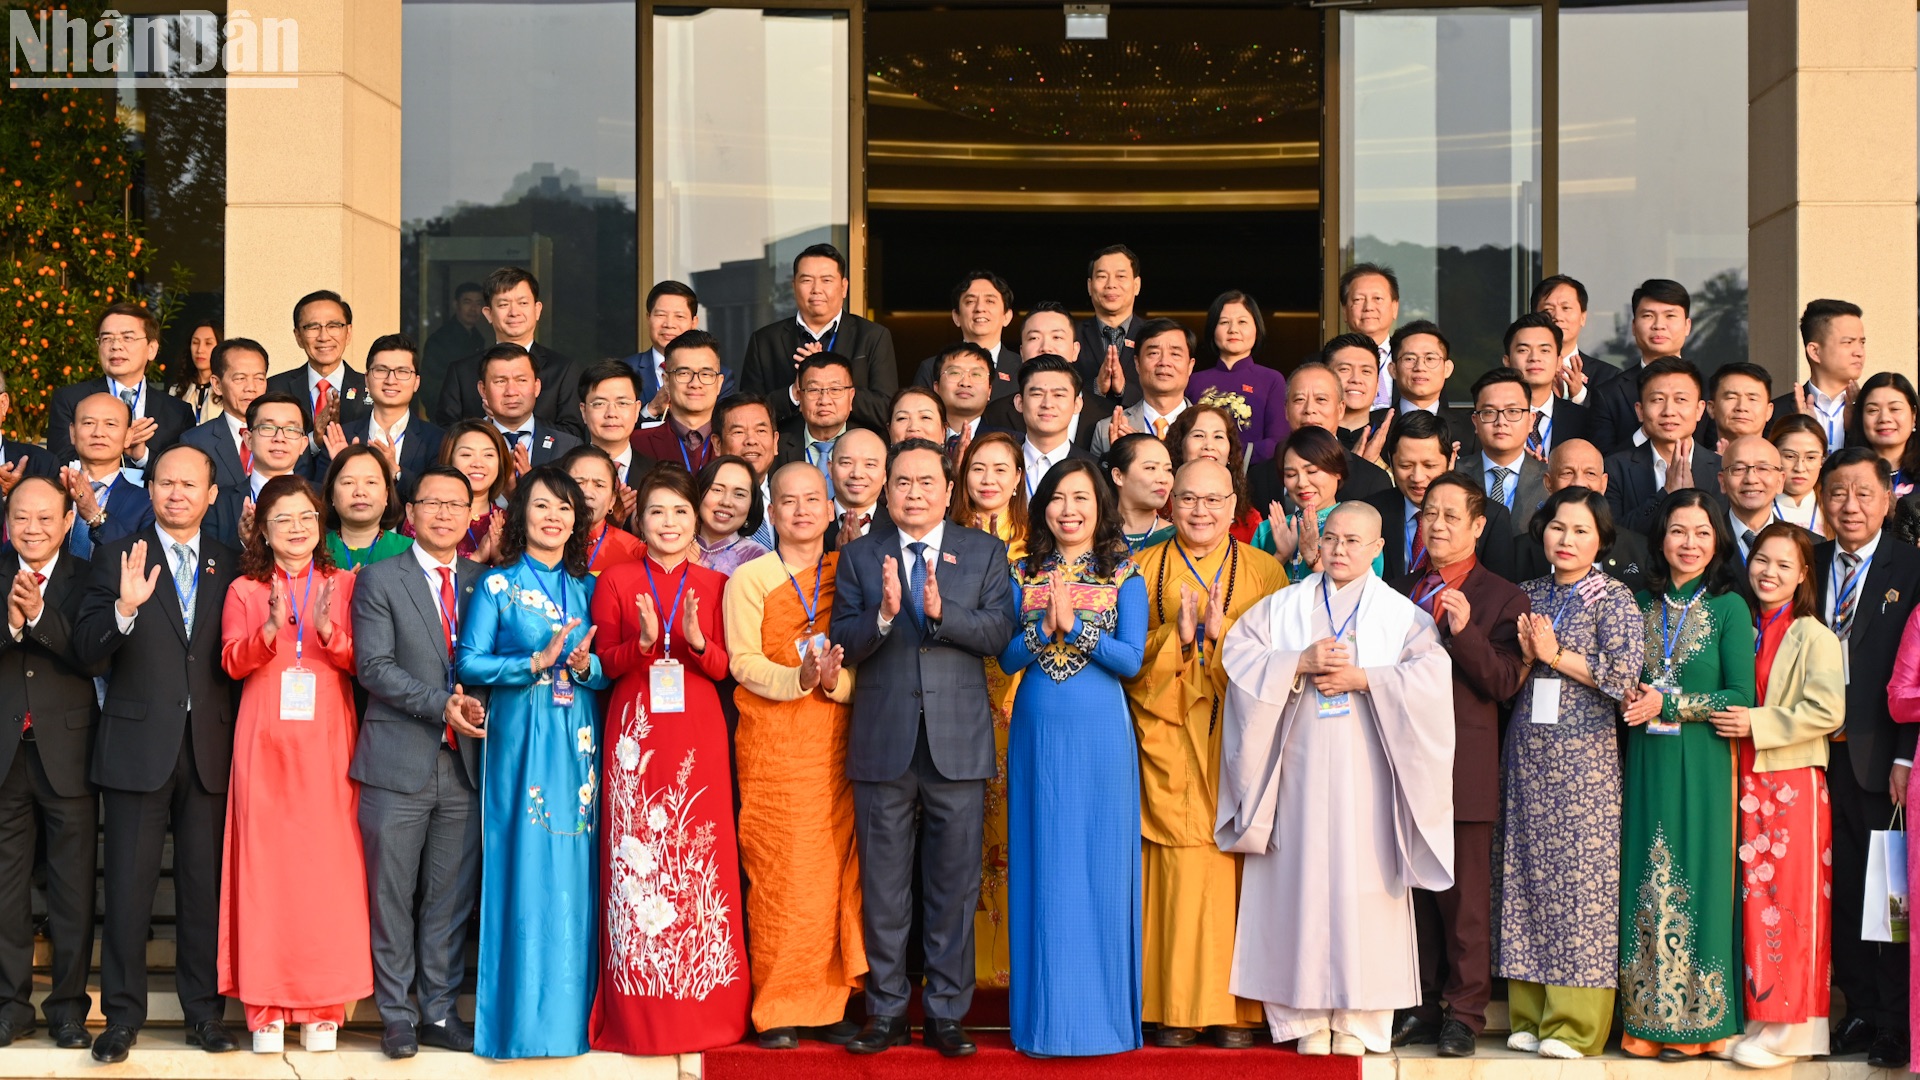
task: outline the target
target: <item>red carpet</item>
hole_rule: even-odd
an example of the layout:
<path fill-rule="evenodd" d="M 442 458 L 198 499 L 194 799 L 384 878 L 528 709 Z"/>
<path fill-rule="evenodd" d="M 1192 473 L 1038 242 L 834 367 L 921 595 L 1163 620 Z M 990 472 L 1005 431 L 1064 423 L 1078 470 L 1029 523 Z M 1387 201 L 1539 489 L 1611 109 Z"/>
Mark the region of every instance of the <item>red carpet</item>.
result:
<path fill-rule="evenodd" d="M 793 1051 L 766 1051 L 748 1043 L 703 1054 L 703 1080 L 845 1080 L 850 1077 L 889 1080 L 1014 1078 L 1056 1080 L 1085 1077 L 1106 1080 L 1164 1080 L 1188 1077 L 1207 1080 L 1359 1080 L 1362 1059 L 1347 1057 L 1301 1057 L 1290 1049 L 1263 1044 L 1247 1050 L 1223 1050 L 1211 1047 L 1179 1049 L 1146 1048 L 1124 1054 L 1087 1058 L 1031 1059 L 1014 1051 L 1006 1034 L 975 1032 L 980 1052 L 969 1058 L 947 1060 L 915 1043 L 873 1056 L 854 1056 L 841 1047 L 805 1040 Z"/>

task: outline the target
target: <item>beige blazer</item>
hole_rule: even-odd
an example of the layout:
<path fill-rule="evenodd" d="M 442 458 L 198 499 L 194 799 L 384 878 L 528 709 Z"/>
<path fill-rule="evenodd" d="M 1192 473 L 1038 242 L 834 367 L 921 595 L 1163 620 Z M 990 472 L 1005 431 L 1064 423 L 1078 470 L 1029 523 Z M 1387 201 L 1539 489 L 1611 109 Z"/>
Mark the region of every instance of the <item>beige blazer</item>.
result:
<path fill-rule="evenodd" d="M 1826 767 L 1829 758 L 1828 737 L 1842 727 L 1845 715 L 1845 694 L 1840 641 L 1819 619 L 1801 616 L 1791 623 L 1776 654 L 1768 681 L 1768 691 L 1763 706 L 1750 710 L 1751 737 L 1756 748 L 1755 772 L 1773 772 L 1808 766 Z"/>

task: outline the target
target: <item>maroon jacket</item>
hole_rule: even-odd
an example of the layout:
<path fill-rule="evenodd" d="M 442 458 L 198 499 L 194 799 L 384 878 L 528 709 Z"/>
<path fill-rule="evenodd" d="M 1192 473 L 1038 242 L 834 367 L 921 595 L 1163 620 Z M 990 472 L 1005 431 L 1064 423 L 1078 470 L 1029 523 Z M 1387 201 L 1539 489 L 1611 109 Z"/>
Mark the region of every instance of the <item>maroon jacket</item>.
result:
<path fill-rule="evenodd" d="M 713 439 L 710 435 L 701 451 L 696 453 L 687 451 L 670 423 L 663 422 L 652 427 L 636 429 L 630 441 L 636 452 L 658 462 L 690 465 L 689 471 L 697 473 L 714 454 Z"/>

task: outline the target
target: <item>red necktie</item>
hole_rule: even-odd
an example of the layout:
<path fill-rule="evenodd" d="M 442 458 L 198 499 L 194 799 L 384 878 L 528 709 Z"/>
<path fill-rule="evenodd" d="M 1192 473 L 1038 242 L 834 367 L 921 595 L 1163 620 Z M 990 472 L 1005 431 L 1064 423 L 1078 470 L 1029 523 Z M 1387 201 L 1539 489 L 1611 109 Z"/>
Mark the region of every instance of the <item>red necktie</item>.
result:
<path fill-rule="evenodd" d="M 449 666 L 455 662 L 454 642 L 456 611 L 456 601 L 452 570 L 446 567 L 437 567 L 440 578 L 440 601 L 443 636 L 447 648 Z M 448 746 L 457 748 L 456 733 L 452 725 L 448 722 L 445 733 Z"/>
<path fill-rule="evenodd" d="M 22 718 L 21 731 L 23 735 L 31 731 L 33 726 L 30 708 L 24 714 Z M 37 586 L 44 586 L 46 580 L 45 575 L 34 571 L 33 576 Z"/>
<path fill-rule="evenodd" d="M 249 429 L 243 426 L 240 430 L 240 436 L 238 450 L 244 473 L 251 474 L 252 469 L 253 455 L 251 450 Z"/>
<path fill-rule="evenodd" d="M 1438 597 L 1445 587 L 1445 581 L 1438 571 L 1430 571 L 1421 580 L 1415 590 L 1415 597 L 1421 607 L 1438 621 Z"/>
<path fill-rule="evenodd" d="M 317 416 L 325 413 L 331 400 L 331 385 L 328 380 L 322 379 L 317 384 L 315 393 L 314 410 Z"/>
<path fill-rule="evenodd" d="M 1414 535 L 1412 548 L 1413 556 L 1408 569 L 1409 573 L 1417 573 L 1427 568 L 1428 559 L 1427 550 L 1424 534 L 1424 522 L 1416 515 L 1416 530 Z"/>

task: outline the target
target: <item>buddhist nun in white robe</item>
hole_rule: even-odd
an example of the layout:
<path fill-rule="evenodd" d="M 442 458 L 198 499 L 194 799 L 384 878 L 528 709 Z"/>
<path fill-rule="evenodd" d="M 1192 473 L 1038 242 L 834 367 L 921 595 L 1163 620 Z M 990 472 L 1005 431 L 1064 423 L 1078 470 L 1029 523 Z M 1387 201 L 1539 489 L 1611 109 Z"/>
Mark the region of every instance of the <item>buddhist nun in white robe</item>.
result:
<path fill-rule="evenodd" d="M 1230 990 L 1236 996 L 1261 1002 L 1275 1041 L 1298 1039 L 1301 1054 L 1388 1052 L 1393 1013 L 1420 1000 L 1412 888 L 1443 891 L 1453 884 L 1451 661 L 1429 616 L 1370 572 L 1380 541 L 1379 515 L 1366 504 L 1346 503 L 1327 519 L 1319 553 L 1323 570 L 1251 607 L 1228 631 L 1220 654 L 1231 683 L 1222 713 L 1223 739 L 1216 840 L 1222 850 L 1245 854 Z"/>

